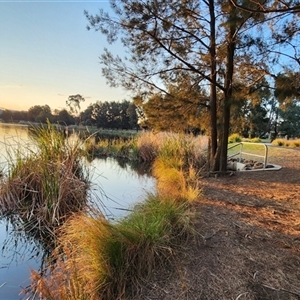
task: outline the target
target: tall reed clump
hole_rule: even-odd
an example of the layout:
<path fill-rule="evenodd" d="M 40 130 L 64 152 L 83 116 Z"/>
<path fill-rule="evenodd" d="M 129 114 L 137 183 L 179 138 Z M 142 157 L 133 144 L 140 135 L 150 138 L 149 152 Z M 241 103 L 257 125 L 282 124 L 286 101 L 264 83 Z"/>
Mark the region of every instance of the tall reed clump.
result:
<path fill-rule="evenodd" d="M 202 149 L 202 156 L 199 155 L 199 149 L 196 149 L 194 139 L 186 136 L 176 135 L 169 135 L 163 142 L 158 152 L 158 156 L 153 165 L 153 175 L 158 179 L 157 182 L 158 193 L 163 197 L 168 196 L 181 201 L 193 201 L 198 197 L 200 192 L 199 179 L 199 172 L 205 165 L 206 161 L 204 149 Z"/>
<path fill-rule="evenodd" d="M 29 148 L 20 146 L 15 150 L 8 150 L 8 172 L 2 179 L 0 194 L 0 212 L 2 216 L 11 217 L 16 221 L 18 219 L 24 230 L 34 236 L 40 237 L 48 239 L 53 239 L 54 230 L 63 223 L 69 217 L 71 213 L 82 210 L 86 206 L 87 193 L 89 186 L 88 174 L 84 170 L 81 158 L 83 154 L 79 142 L 70 144 L 64 137 L 62 133 L 54 129 L 49 123 L 47 126 L 33 129 L 33 142 L 34 146 Z"/>
<path fill-rule="evenodd" d="M 153 162 L 156 157 L 157 157 L 158 153 L 158 151 L 162 142 L 162 135 L 160 134 L 155 134 L 151 132 L 143 132 L 142 134 L 138 136 L 137 142 L 138 154 L 139 160 L 145 162 Z"/>
<path fill-rule="evenodd" d="M 112 224 L 100 216 L 95 218 L 82 214 L 74 216 L 62 227 L 61 235 L 59 242 L 60 247 L 54 257 L 56 262 L 49 275 L 43 278 L 33 271 L 34 284 L 31 288 L 36 289 L 42 299 L 58 299 L 62 300 L 77 299 L 109 300 L 114 299 L 132 299 L 138 292 L 138 287 L 149 279 L 154 270 L 164 267 L 172 262 L 174 251 L 183 246 L 188 236 L 193 233 L 192 226 L 192 215 L 185 203 L 180 204 L 169 199 L 162 199 L 150 194 L 148 200 L 136 208 L 132 214 L 116 223 Z"/>

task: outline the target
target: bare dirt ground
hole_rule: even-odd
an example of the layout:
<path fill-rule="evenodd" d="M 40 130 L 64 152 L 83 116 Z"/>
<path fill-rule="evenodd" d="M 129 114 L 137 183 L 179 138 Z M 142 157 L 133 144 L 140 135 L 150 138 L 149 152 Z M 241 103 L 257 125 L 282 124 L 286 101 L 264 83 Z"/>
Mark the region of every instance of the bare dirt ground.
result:
<path fill-rule="evenodd" d="M 221 299 L 246 300 L 300 299 L 300 151 L 292 149 L 271 147 L 269 153 L 269 163 L 281 165 L 282 169 L 278 171 L 236 172 L 233 176 L 219 177 L 208 177 L 203 179 L 203 195 L 195 207 L 196 211 L 200 214 L 196 222 L 196 228 L 200 236 L 195 243 L 191 243 L 177 258 L 178 271 L 170 273 L 166 270 L 158 273 L 155 280 L 147 283 L 142 291 L 143 299 L 175 300 L 194 299 L 216 300 Z"/>

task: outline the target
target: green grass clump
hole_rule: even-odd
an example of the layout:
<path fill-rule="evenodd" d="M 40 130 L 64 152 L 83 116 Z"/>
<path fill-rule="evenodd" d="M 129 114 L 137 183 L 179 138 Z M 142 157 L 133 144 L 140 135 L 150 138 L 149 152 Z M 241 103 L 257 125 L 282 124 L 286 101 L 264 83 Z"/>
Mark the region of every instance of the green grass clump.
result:
<path fill-rule="evenodd" d="M 232 134 L 231 134 L 228 139 L 228 143 L 235 143 L 242 142 L 242 139 L 240 135 L 236 133 Z"/>
<path fill-rule="evenodd" d="M 116 299 L 132 299 L 136 293 L 137 287 L 150 277 L 153 270 L 165 267 L 170 264 L 176 251 L 181 247 L 189 235 L 193 234 L 192 225 L 193 215 L 186 204 L 179 204 L 169 199 L 163 199 L 150 195 L 147 201 L 137 207 L 132 214 L 116 223 L 112 224 L 100 216 L 95 218 L 82 214 L 74 216 L 62 228 L 62 234 L 59 241 L 60 247 L 55 258 L 56 263 L 47 277 L 39 277 L 39 285 L 34 286 L 45 299 L 99 299 L 103 300 Z M 37 277 L 36 272 L 32 275 Z M 64 279 L 65 285 L 61 284 Z"/>
<path fill-rule="evenodd" d="M 54 239 L 54 230 L 65 221 L 71 213 L 79 211 L 86 205 L 87 193 L 89 186 L 88 174 L 84 171 L 82 161 L 83 153 L 79 143 L 69 144 L 62 134 L 49 124 L 48 126 L 36 128 L 33 136 L 32 147 L 28 148 L 21 146 L 16 149 L 7 145 L 11 152 L 8 153 L 9 159 L 8 173 L 2 179 L 2 183 L 0 191 L 0 214 L 7 217 L 13 216 L 15 223 L 18 219 L 20 224 L 25 231 L 29 231 L 32 235 L 48 239 Z"/>

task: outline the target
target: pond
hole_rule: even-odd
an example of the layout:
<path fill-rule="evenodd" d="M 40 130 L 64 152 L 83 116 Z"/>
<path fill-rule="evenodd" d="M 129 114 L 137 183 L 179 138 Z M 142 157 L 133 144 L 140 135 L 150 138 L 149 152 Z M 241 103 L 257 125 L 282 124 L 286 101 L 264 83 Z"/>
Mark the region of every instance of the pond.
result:
<path fill-rule="evenodd" d="M 87 163 L 92 185 L 92 195 L 94 195 L 96 203 L 100 203 L 101 209 L 108 219 L 115 219 L 123 216 L 127 214 L 135 203 L 139 202 L 146 198 L 146 194 L 155 190 L 155 180 L 147 174 L 147 170 L 141 166 L 137 170 L 132 168 L 128 163 L 109 158 L 105 159 L 95 159 L 91 162 Z M 22 232 L 12 232 L 12 226 L 5 220 L 0 220 L 0 241 L 1 245 L 0 258 L 0 299 L 7 300 L 25 299 L 24 295 L 19 295 L 22 289 L 29 285 L 30 269 L 39 270 L 42 259 L 43 251 L 37 254 L 37 246 L 33 241 L 26 238 Z M 4 169 L 7 159 L 7 154 L 13 146 L 21 143 L 27 145 L 30 141 L 27 134 L 27 127 L 0 124 L 0 168 Z"/>

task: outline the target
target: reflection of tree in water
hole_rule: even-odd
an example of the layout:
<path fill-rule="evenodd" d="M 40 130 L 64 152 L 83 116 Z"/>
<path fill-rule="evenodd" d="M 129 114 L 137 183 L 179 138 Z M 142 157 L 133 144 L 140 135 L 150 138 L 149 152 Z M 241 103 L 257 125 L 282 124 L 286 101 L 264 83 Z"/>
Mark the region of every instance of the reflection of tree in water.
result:
<path fill-rule="evenodd" d="M 144 176 L 151 177 L 151 163 L 149 162 L 142 162 L 142 163 L 137 160 L 132 160 L 124 158 L 116 158 L 116 160 L 121 168 L 126 170 L 129 168 L 137 173 L 138 176 Z"/>
<path fill-rule="evenodd" d="M 16 215 L 12 215 L 1 219 L 2 224 L 6 226 L 6 234 L 1 250 L 1 256 L 4 258 L 5 264 L 2 263 L 2 268 L 9 267 L 13 264 L 19 265 L 20 263 L 32 261 L 36 264 L 38 269 L 41 274 L 47 265 L 47 261 L 50 256 L 50 254 L 54 247 L 54 243 L 45 238 L 38 238 L 36 234 L 30 227 L 24 226 L 23 222 Z M 28 287 L 22 287 L 26 289 Z"/>

